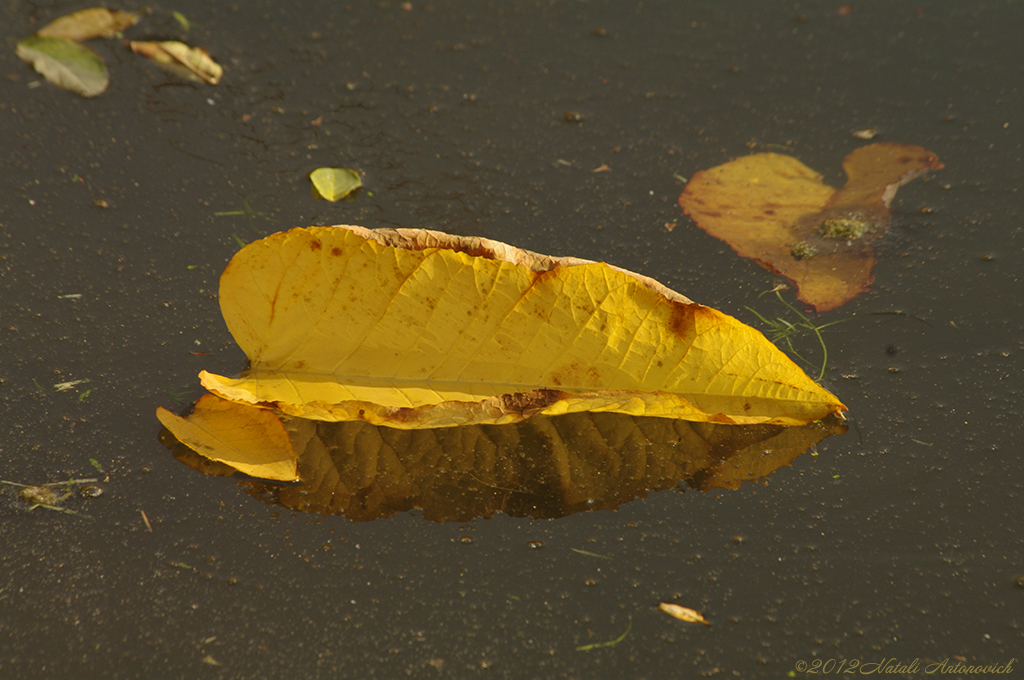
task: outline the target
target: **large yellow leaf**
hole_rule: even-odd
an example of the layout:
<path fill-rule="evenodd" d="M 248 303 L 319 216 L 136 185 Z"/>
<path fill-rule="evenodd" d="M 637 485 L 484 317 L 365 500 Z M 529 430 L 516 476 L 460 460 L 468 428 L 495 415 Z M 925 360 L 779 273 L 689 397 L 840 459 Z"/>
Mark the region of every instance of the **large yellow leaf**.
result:
<path fill-rule="evenodd" d="M 756 423 L 799 425 L 846 409 L 834 396 L 816 384 L 760 333 L 711 308 L 701 306 L 647 278 L 600 263 L 539 255 L 484 239 L 467 239 L 427 230 L 373 230 L 348 226 L 295 229 L 254 242 L 236 254 L 221 277 L 220 304 L 229 329 L 250 360 L 250 368 L 237 380 L 202 372 L 203 386 L 226 399 L 279 410 L 289 415 L 322 420 L 360 420 L 405 429 L 519 421 L 539 412 L 551 415 L 583 411 L 605 411 L 733 424 Z"/>

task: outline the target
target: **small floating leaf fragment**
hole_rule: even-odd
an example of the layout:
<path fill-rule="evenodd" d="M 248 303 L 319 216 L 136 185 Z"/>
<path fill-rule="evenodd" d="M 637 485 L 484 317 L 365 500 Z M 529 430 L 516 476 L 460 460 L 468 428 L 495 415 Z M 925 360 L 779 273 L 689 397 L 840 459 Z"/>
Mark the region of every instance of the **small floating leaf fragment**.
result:
<path fill-rule="evenodd" d="M 38 37 L 51 38 L 59 38 L 77 41 L 81 41 L 99 37 L 112 38 L 125 29 L 135 24 L 139 19 L 139 15 L 135 13 L 103 8 L 90 8 L 71 13 L 58 18 L 48 24 L 37 32 Z"/>
<path fill-rule="evenodd" d="M 105 91 L 109 83 L 109 75 L 103 60 L 90 48 L 68 39 L 31 36 L 18 41 L 16 50 L 19 57 L 32 65 L 34 69 L 54 85 L 77 93 L 85 97 L 93 97 Z"/>
<path fill-rule="evenodd" d="M 360 175 L 356 171 L 345 168 L 319 168 L 310 173 L 310 178 L 317 192 L 325 199 L 332 202 L 339 200 L 347 196 L 352 192 L 362 186 Z"/>
<path fill-rule="evenodd" d="M 706 625 L 710 625 L 708 621 L 698 612 L 692 609 L 670 603 L 660 603 L 658 609 L 663 612 L 680 620 L 688 622 L 698 622 Z"/>
<path fill-rule="evenodd" d="M 146 57 L 177 74 L 193 80 L 201 80 L 211 84 L 218 84 L 223 74 L 223 68 L 214 61 L 206 50 L 175 41 L 152 42 L 138 41 L 131 41 L 128 46 L 136 53 Z"/>

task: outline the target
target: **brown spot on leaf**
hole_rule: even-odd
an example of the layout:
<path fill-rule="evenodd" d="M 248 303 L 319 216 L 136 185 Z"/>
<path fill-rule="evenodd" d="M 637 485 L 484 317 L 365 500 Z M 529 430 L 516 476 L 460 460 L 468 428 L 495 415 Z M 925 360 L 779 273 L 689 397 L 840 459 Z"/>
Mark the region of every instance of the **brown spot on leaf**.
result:
<path fill-rule="evenodd" d="M 336 256 L 340 256 L 343 252 L 343 250 L 339 247 L 333 247 L 331 251 L 332 255 Z"/>
<path fill-rule="evenodd" d="M 672 307 L 670 317 L 668 323 L 668 327 L 674 335 L 681 337 L 686 337 L 692 334 L 694 326 L 694 305 L 688 305 L 680 302 L 670 301 Z"/>
<path fill-rule="evenodd" d="M 321 241 L 317 239 L 310 240 L 310 246 L 311 250 L 316 251 L 321 249 L 322 245 Z"/>
<path fill-rule="evenodd" d="M 494 260 L 499 259 L 491 248 L 479 243 L 469 243 L 467 244 L 450 245 L 446 248 L 457 252 L 461 252 L 474 257 L 481 257 Z"/>
<path fill-rule="evenodd" d="M 505 394 L 496 398 L 502 412 L 516 414 L 525 419 L 541 411 L 560 400 L 562 393 L 556 390 L 544 389 L 537 389 L 528 392 Z"/>

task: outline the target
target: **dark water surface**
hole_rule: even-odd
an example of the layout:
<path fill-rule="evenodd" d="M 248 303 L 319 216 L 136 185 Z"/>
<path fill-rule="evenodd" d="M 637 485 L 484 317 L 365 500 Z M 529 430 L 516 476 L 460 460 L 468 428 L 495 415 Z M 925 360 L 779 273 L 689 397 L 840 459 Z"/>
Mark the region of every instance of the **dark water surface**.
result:
<path fill-rule="evenodd" d="M 43 83 L 8 47 L 0 51 L 0 479 L 27 484 L 100 476 L 104 494 L 98 499 L 67 498 L 63 506 L 93 518 L 24 507 L 9 484 L 0 492 L 0 678 L 582 678 L 783 677 L 818 660 L 913 663 L 1024 664 L 1022 425 L 1024 318 L 1021 139 L 1024 11 L 1020 2 L 863 2 L 842 16 L 837 3 L 543 2 L 467 3 L 206 3 L 184 0 L 158 9 L 127 35 L 180 37 L 207 48 L 226 70 L 218 87 L 179 82 L 110 41 L 93 43 L 111 68 L 111 90 L 90 101 Z M 864 143 L 850 134 L 864 128 L 937 153 L 947 168 L 900 189 L 872 291 L 819 320 L 849 319 L 829 329 L 826 383 L 850 408 L 850 428 L 766 479 L 731 492 L 663 491 L 619 507 L 546 521 L 500 515 L 467 523 L 433 523 L 414 513 L 368 522 L 291 511 L 259 502 L 233 480 L 203 475 L 178 463 L 158 439 L 157 406 L 183 408 L 200 395 L 197 372 L 237 373 L 245 361 L 222 323 L 216 297 L 217 277 L 239 244 L 281 229 L 315 224 L 420 227 L 497 239 L 536 251 L 612 261 L 757 326 L 746 305 L 772 315 L 786 311 L 763 296 L 779 280 L 699 230 L 678 209 L 679 179 L 747 153 L 783 148 L 839 186 L 842 157 Z M 312 198 L 307 173 L 320 165 L 357 168 L 367 184 L 354 201 L 332 204 Z M 0 11 L 9 42 L 81 4 L 13 2 Z M 712 625 L 681 623 L 656 610 L 665 600 L 701 610 Z M 175 9 L 193 23 L 186 36 L 169 16 Z M 813 336 L 797 347 L 820 362 Z M 216 215 L 249 207 L 260 215 Z M 89 380 L 58 392 L 53 384 Z"/>

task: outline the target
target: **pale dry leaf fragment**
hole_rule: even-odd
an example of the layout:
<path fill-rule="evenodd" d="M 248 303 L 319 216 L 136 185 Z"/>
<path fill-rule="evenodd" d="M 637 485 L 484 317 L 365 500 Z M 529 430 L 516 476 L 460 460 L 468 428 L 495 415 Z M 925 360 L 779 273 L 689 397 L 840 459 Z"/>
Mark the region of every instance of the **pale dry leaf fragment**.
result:
<path fill-rule="evenodd" d="M 710 625 L 708 621 L 698 612 L 692 609 L 670 603 L 659 603 L 658 610 L 683 621 L 701 623 L 705 625 Z"/>
<path fill-rule="evenodd" d="M 360 175 L 356 171 L 345 168 L 319 168 L 310 173 L 310 178 L 318 194 L 328 201 L 334 202 L 347 196 L 357 189 L 362 186 Z"/>
<path fill-rule="evenodd" d="M 139 15 L 135 13 L 103 8 L 88 8 L 60 17 L 48 24 L 37 32 L 38 37 L 61 38 L 76 41 L 81 41 L 99 37 L 110 38 L 114 37 L 120 32 L 136 23 L 139 19 Z"/>
<path fill-rule="evenodd" d="M 138 41 L 130 41 L 129 46 L 133 51 L 182 76 L 194 80 L 199 80 L 212 84 L 218 84 L 223 74 L 223 68 L 214 61 L 206 50 L 175 41 L 152 42 Z"/>
<path fill-rule="evenodd" d="M 53 84 L 86 97 L 93 97 L 105 91 L 109 83 L 109 74 L 101 57 L 88 47 L 68 39 L 31 36 L 18 41 L 16 48 L 18 56 L 25 61 L 31 63 L 34 69 Z"/>
<path fill-rule="evenodd" d="M 217 399 L 211 395 L 205 395 L 198 401 L 191 415 L 181 417 L 163 408 L 158 409 L 157 416 L 161 423 L 180 441 L 194 451 L 208 458 L 225 464 L 241 472 L 267 479 L 293 482 L 297 479 L 295 451 L 279 418 L 270 411 L 247 407 Z"/>

